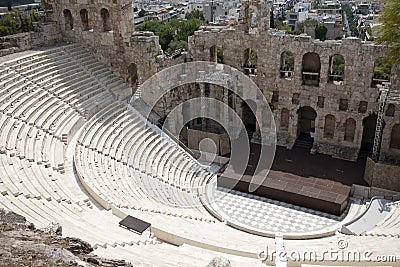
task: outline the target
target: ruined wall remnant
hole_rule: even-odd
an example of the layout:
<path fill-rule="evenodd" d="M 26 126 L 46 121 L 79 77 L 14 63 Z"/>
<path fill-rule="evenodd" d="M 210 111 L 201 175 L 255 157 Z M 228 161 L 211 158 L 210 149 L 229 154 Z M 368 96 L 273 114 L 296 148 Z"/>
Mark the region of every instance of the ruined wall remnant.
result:
<path fill-rule="evenodd" d="M 150 32 L 136 33 L 133 21 L 134 15 L 131 1 L 125 0 L 110 0 L 104 1 L 96 0 L 68 1 L 44 0 L 43 4 L 45 8 L 48 20 L 58 25 L 64 41 L 75 42 L 79 42 L 93 53 L 102 62 L 106 64 L 118 75 L 124 78 L 126 82 L 130 83 L 135 91 L 136 86 L 157 72 L 156 57 L 162 53 L 157 36 Z"/>
<path fill-rule="evenodd" d="M 242 25 L 248 25 L 248 8 L 257 1 L 249 1 L 242 9 L 240 28 L 234 29 L 227 29 L 220 31 L 199 31 L 189 40 L 190 52 L 195 60 L 213 60 L 212 52 L 214 47 L 218 47 L 223 51 L 224 63 L 241 70 L 245 73 L 249 73 L 246 63 L 246 52 L 250 47 L 257 53 L 257 61 L 256 72 L 252 71 L 249 75 L 262 91 L 270 103 L 273 110 L 278 132 L 278 144 L 291 148 L 299 134 L 299 110 L 303 107 L 311 107 L 316 113 L 313 151 L 319 152 L 350 160 L 356 160 L 361 149 L 371 149 L 371 138 L 375 131 L 373 123 L 378 111 L 379 83 L 385 81 L 374 76 L 374 66 L 378 59 L 385 56 L 387 51 L 384 46 L 364 42 L 356 38 L 347 38 L 341 41 L 324 41 L 314 40 L 307 36 L 290 36 L 274 30 L 264 31 L 250 31 Z M 399 117 L 399 105 L 393 104 L 390 112 L 391 116 L 384 116 L 385 124 L 383 131 L 381 151 L 381 159 L 389 159 L 393 162 L 400 163 L 400 150 L 394 146 L 390 147 L 392 130 L 395 125 L 400 124 Z M 399 68 L 393 67 L 389 80 L 392 84 L 391 90 L 399 89 Z M 288 55 L 292 55 L 288 61 Z"/>

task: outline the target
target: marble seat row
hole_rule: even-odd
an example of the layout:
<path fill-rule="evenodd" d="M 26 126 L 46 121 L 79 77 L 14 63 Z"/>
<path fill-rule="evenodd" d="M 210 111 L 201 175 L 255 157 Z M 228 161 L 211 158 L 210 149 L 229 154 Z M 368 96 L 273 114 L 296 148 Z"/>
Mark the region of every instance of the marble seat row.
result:
<path fill-rule="evenodd" d="M 28 221 L 34 223 L 37 228 L 44 228 L 53 223 L 59 223 L 63 228 L 63 236 L 79 236 L 84 240 L 88 242 L 95 247 L 105 247 L 148 245 L 160 243 L 147 232 L 141 236 L 119 227 L 117 223 L 118 219 L 110 216 L 109 212 L 96 210 L 94 208 L 82 207 L 72 203 L 51 201 L 33 198 L 17 197 L 9 195 L 0 195 L 0 206 L 11 209 L 26 217 Z M 97 223 L 101 220 L 101 224 Z"/>
<path fill-rule="evenodd" d="M 86 124 L 83 133 L 78 142 L 87 148 L 94 149 L 98 151 L 106 151 L 106 154 L 138 170 L 143 171 L 152 176 L 163 178 L 171 184 L 189 191 L 193 188 L 201 187 L 204 180 L 198 178 L 198 176 L 205 176 L 209 175 L 192 161 L 189 160 L 179 149 L 157 134 L 134 114 L 128 112 L 121 103 L 110 106 L 97 114 L 95 118 Z M 113 146 L 114 150 L 108 150 Z"/>
<path fill-rule="evenodd" d="M 193 219 L 215 221 L 202 206 L 200 202 L 191 195 L 144 173 L 138 170 L 135 170 L 130 167 L 90 149 L 80 146 L 75 159 L 76 169 L 80 173 L 80 177 L 85 184 L 106 202 L 117 207 L 122 207 L 159 213 L 166 214 L 173 216 L 181 216 Z M 190 208 L 179 208 L 181 207 L 192 207 Z"/>
<path fill-rule="evenodd" d="M 16 196 L 22 195 L 28 198 L 33 198 L 59 201 L 73 202 L 83 206 L 90 205 L 89 197 L 81 193 L 66 185 L 63 174 L 48 168 L 44 165 L 13 157 L 3 152 L 0 156 L 0 167 L 1 175 L 0 180 L 2 184 L 4 193 Z"/>
<path fill-rule="evenodd" d="M 396 203 L 392 205 L 391 204 L 391 209 L 389 213 L 383 221 L 379 223 L 371 230 L 366 232 L 364 235 L 377 236 L 382 236 L 386 237 L 387 236 L 396 237 L 400 238 L 400 203 Z"/>
<path fill-rule="evenodd" d="M 98 252 L 156 265 L 205 266 L 218 251 L 231 260 L 238 262 L 237 266 L 258 266 L 257 253 L 267 245 L 273 247 L 273 239 L 247 233 L 229 226 L 229 222 L 218 221 L 208 212 L 201 201 L 199 192 L 212 174 L 205 170 L 176 143 L 123 101 L 131 92 L 130 88 L 79 44 L 71 44 L 25 56 L 0 65 L 0 185 L 0 205 L 21 214 L 38 227 L 46 227 L 52 222 L 59 222 L 63 228 L 63 235 L 79 237 L 95 246 Z M 364 236 L 341 236 L 337 233 L 332 236 L 310 240 L 284 240 L 287 249 L 299 251 L 330 248 L 340 237 L 361 248 L 372 249 L 374 253 L 385 251 L 392 253 L 398 244 L 399 216 L 398 207 L 393 207 L 388 217 Z M 118 222 L 127 215 L 131 215 L 152 223 L 151 231 L 158 239 L 146 231 L 144 236 L 137 235 L 119 227 Z M 377 248 L 377 239 L 383 243 Z M 239 259 L 237 255 L 245 256 Z"/>

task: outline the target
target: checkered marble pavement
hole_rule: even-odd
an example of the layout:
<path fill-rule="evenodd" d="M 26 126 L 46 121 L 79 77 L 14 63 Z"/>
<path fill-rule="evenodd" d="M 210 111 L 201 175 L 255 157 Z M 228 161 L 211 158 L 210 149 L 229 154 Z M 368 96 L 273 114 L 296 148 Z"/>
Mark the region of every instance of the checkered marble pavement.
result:
<path fill-rule="evenodd" d="M 247 225 L 252 228 L 260 231 L 267 232 L 294 233 L 307 233 L 326 229 L 336 225 L 345 218 L 348 212 L 348 208 L 341 216 L 337 216 L 314 210 L 262 197 L 222 188 L 217 188 L 213 197 L 214 201 L 210 203 L 213 209 L 223 218 L 229 221 L 243 225 Z"/>

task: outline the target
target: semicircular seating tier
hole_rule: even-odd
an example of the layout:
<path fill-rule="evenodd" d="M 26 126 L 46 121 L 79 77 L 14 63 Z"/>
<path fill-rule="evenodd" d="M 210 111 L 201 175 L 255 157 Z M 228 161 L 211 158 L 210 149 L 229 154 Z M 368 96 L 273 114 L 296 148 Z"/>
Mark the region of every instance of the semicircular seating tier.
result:
<path fill-rule="evenodd" d="M 234 266 L 263 266 L 256 256 L 266 247 L 276 248 L 275 239 L 241 231 L 213 217 L 203 205 L 202 196 L 204 187 L 213 175 L 201 167 L 195 160 L 157 128 L 149 123 L 126 101 L 132 94 L 131 88 L 79 44 L 70 44 L 16 55 L 0 63 L 0 160 L 0 207 L 10 209 L 24 216 L 39 228 L 46 229 L 53 223 L 60 223 L 64 235 L 78 237 L 95 246 L 98 255 L 127 259 L 138 265 L 142 263 L 158 266 L 206 266 L 216 255 L 228 258 Z M 378 254 L 398 252 L 398 207 L 396 206 L 380 224 L 361 236 L 344 236 L 339 233 L 308 240 L 285 240 L 286 249 L 301 252 L 312 250 L 323 251 L 344 238 L 353 246 Z M 152 223 L 151 230 L 140 236 L 118 226 L 119 219 L 130 215 Z"/>

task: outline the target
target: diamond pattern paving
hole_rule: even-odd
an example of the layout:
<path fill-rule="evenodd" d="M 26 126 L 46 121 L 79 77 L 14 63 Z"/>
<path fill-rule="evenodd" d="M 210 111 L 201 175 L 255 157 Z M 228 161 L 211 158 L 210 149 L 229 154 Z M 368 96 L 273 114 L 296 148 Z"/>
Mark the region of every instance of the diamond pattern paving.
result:
<path fill-rule="evenodd" d="M 337 216 L 314 210 L 274 200 L 237 191 L 230 191 L 224 188 L 219 188 L 215 191 L 215 195 L 213 198 L 217 200 L 211 203 L 212 207 L 219 212 L 222 217 L 235 223 L 239 223 L 243 225 L 247 225 L 258 230 L 268 232 L 297 233 L 306 233 L 326 229 L 338 224 L 347 216 L 348 208 L 341 216 Z"/>

